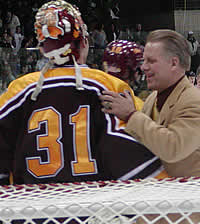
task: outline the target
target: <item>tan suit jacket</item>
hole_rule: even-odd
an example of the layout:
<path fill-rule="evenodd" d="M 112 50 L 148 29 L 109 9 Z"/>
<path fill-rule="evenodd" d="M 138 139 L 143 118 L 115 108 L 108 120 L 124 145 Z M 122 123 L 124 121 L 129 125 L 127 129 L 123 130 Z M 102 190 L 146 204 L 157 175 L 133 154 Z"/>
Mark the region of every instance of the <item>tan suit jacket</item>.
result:
<path fill-rule="evenodd" d="M 167 99 L 155 121 L 151 120 L 152 111 L 156 101 L 157 95 L 157 91 L 154 91 L 146 100 L 142 112 L 138 111 L 134 113 L 128 122 L 125 131 L 139 140 L 156 155 L 160 157 L 166 170 L 170 176 L 200 176 L 200 90 L 196 88 L 188 81 L 187 77 L 184 77 L 178 84 Z"/>

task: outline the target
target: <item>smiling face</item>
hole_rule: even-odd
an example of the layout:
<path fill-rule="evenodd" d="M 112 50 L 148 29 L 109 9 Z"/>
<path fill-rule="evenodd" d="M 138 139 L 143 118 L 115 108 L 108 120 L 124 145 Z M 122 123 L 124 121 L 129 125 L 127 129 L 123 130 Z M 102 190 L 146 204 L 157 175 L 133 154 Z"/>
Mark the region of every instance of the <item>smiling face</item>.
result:
<path fill-rule="evenodd" d="M 179 62 L 177 58 L 178 57 L 175 57 L 171 56 L 164 51 L 163 43 L 159 42 L 148 42 L 145 47 L 144 52 L 144 62 L 141 68 L 144 72 L 146 76 L 147 84 L 149 89 L 154 90 L 158 90 L 158 92 L 161 92 L 169 87 L 175 83 L 177 79 L 176 74 L 176 70 Z"/>

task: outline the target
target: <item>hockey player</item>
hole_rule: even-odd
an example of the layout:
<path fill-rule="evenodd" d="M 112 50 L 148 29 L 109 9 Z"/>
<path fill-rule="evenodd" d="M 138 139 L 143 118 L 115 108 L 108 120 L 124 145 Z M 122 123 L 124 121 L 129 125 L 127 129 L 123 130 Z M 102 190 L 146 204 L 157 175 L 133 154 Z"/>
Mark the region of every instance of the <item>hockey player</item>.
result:
<path fill-rule="evenodd" d="M 102 71 L 88 68 L 85 63 L 88 52 L 88 36 L 87 27 L 82 20 L 78 8 L 62 0 L 56 0 L 44 4 L 39 10 L 36 15 L 35 29 L 40 49 L 49 60 L 40 72 L 33 72 L 13 81 L 9 86 L 7 90 L 0 98 L 0 150 L 1 154 L 0 163 L 0 176 L 1 184 L 8 184 L 9 173 L 13 173 L 13 183 L 18 184 L 86 181 L 118 179 L 124 180 L 138 178 L 154 177 L 162 170 L 161 161 L 142 145 L 124 132 L 125 123 L 112 115 L 104 114 L 101 110 L 101 105 L 98 97 L 104 89 L 120 93 L 126 90 L 131 94 L 138 110 L 142 107 L 128 84 Z M 107 101 L 107 107 L 111 106 Z"/>

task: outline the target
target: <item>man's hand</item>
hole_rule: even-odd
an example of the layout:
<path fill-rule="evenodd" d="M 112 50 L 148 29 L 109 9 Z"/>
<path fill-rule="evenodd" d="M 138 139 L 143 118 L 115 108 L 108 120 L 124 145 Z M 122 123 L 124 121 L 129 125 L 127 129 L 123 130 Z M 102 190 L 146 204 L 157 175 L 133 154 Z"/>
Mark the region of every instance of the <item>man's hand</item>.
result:
<path fill-rule="evenodd" d="M 100 100 L 101 100 L 103 106 L 102 111 L 106 113 L 113 114 L 123 121 L 127 121 L 131 114 L 136 111 L 136 109 L 132 98 L 128 91 L 124 91 L 124 93 L 123 95 L 119 95 L 121 94 L 110 91 L 103 91 L 103 95 L 100 96 Z"/>

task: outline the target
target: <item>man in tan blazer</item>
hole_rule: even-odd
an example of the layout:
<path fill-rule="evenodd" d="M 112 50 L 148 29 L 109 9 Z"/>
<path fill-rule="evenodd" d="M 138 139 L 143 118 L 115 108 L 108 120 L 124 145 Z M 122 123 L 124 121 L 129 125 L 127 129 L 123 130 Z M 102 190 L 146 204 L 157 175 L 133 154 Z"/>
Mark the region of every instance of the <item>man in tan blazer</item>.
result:
<path fill-rule="evenodd" d="M 146 100 L 142 111 L 137 111 L 128 92 L 124 92 L 124 97 L 113 92 L 108 91 L 104 91 L 101 97 L 103 107 L 106 101 L 110 101 L 110 109 L 103 108 L 103 112 L 114 114 L 119 118 L 127 122 L 125 131 L 141 142 L 151 151 L 161 159 L 166 170 L 170 176 L 180 177 L 183 176 L 200 176 L 200 91 L 192 85 L 185 75 L 185 72 L 189 70 L 191 62 L 191 58 L 189 48 L 186 40 L 183 36 L 176 32 L 171 30 L 158 30 L 151 32 L 148 36 L 144 51 L 144 62 L 141 68 L 144 72 L 146 76 L 147 84 L 149 89 L 154 90 L 150 96 Z M 199 222 L 200 218 L 200 213 L 194 213 L 190 215 L 190 219 L 195 223 Z M 180 214 L 168 214 L 168 218 L 173 221 L 177 220 Z M 146 215 L 147 220 L 154 220 L 158 215 L 154 214 Z M 164 218 L 154 223 L 158 224 L 162 224 L 167 222 Z M 138 218 L 137 223 L 142 224 L 146 223 L 142 218 Z M 184 219 L 180 224 L 188 224 L 189 222 Z"/>
<path fill-rule="evenodd" d="M 171 30 L 157 30 L 150 33 L 148 36 L 144 51 L 144 62 L 141 68 L 144 72 L 146 76 L 147 84 L 149 89 L 154 90 L 150 96 L 146 100 L 142 112 L 136 110 L 129 94 L 125 91 L 125 97 L 109 91 L 105 91 L 101 97 L 102 103 L 104 106 L 104 100 L 111 101 L 111 109 L 101 109 L 106 113 L 112 113 L 122 120 L 127 121 L 126 132 L 133 136 L 141 142 L 156 155 L 161 158 L 165 168 L 169 175 L 177 177 L 184 176 L 200 176 L 200 91 L 191 84 L 184 73 L 190 68 L 191 58 L 187 41 L 183 36 L 176 32 Z"/>

